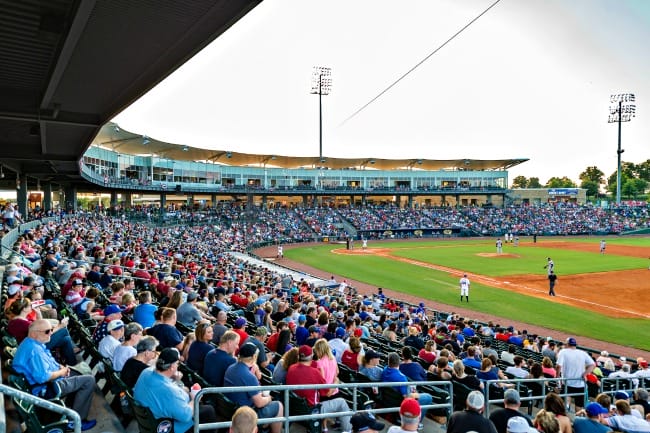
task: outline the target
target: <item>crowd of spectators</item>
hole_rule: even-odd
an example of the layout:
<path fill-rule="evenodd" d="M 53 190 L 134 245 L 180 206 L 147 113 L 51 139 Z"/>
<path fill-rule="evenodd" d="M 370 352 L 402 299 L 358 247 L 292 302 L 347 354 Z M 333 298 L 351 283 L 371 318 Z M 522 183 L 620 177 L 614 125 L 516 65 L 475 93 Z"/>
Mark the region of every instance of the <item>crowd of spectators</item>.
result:
<path fill-rule="evenodd" d="M 562 343 L 494 323 L 483 324 L 457 315 L 432 316 L 423 303 L 414 307 L 386 297 L 379 288 L 375 294 L 357 295 L 351 290 L 333 291 L 287 275 L 281 268 L 233 254 L 255 243 L 281 238 L 305 240 L 314 234 L 314 226 L 327 227 L 341 216 L 353 224 L 429 224 L 452 221 L 480 221 L 496 230 L 526 220 L 525 227 L 536 227 L 529 220 L 561 221 L 564 210 L 587 225 L 606 221 L 619 227 L 647 225 L 647 213 L 641 212 L 636 218 L 568 205 L 531 212 L 474 208 L 405 210 L 394 208 L 326 209 L 299 212 L 281 208 L 255 212 L 254 218 L 243 216 L 234 209 L 225 209 L 221 223 L 159 227 L 122 218 L 84 214 L 46 223 L 20 234 L 5 279 L 8 298 L 3 307 L 9 333 L 19 341 L 14 370 L 25 375 L 38 393 L 46 382 L 60 383 L 67 392 L 75 392 L 82 386 L 87 396 L 88 375 L 73 376 L 68 368 L 81 361 L 79 342 L 71 339 L 67 320 L 59 320 L 61 311 L 73 311 L 93 333 L 92 340 L 101 354 L 134 390 L 134 398 L 151 409 L 155 417 L 172 416 L 179 431 L 185 432 L 191 424 L 192 393 L 177 387 L 179 367 L 187 368 L 210 385 L 248 386 L 263 383 L 336 384 L 343 368 L 368 377 L 366 381 L 452 380 L 470 389 L 481 392 L 486 380 L 515 378 L 538 379 L 545 372 L 566 378 L 582 376 L 583 380 L 569 385 L 576 390 L 609 377 L 627 381 L 646 417 L 648 361 L 618 359 L 618 365 L 605 353 L 595 360 L 577 348 L 575 338 Z M 252 407 L 260 419 L 284 414 L 283 404 L 266 393 L 243 391 L 232 397 L 240 405 Z M 343 391 L 334 387 L 304 396 L 309 404 L 333 415 L 349 407 Z M 432 395 L 405 385 L 394 388 L 413 409 L 409 414 L 421 423 L 428 412 L 418 407 L 432 403 Z M 602 424 L 621 426 L 632 422 L 617 395 L 616 410 L 608 419 L 599 414 Z M 475 394 L 467 395 L 467 409 L 479 413 L 485 405 Z M 56 298 L 42 286 L 55 279 L 61 292 Z M 201 409 L 201 422 L 213 421 L 215 412 L 208 406 Z M 474 416 L 453 414 L 451 426 L 462 425 Z M 86 405 L 78 402 L 86 427 L 91 428 Z M 348 417 L 338 417 L 345 432 L 355 424 Z M 27 359 L 24 351 L 36 348 L 44 355 Z M 580 414 L 587 402 L 574 400 L 573 411 Z M 279 433 L 280 423 L 270 423 L 270 430 Z M 45 294 L 46 303 L 34 302 Z M 546 425 L 542 414 L 537 426 Z M 324 421 L 323 429 L 329 428 L 331 421 Z M 160 400 L 167 395 L 173 395 L 173 400 Z"/>

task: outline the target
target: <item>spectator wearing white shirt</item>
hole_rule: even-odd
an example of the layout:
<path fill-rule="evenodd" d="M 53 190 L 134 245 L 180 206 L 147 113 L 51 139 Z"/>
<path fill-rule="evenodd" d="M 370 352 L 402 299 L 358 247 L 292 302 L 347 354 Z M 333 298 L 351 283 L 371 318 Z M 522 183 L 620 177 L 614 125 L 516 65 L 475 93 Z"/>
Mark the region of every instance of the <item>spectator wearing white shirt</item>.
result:
<path fill-rule="evenodd" d="M 98 346 L 98 350 L 103 357 L 112 360 L 115 349 L 120 345 L 124 334 L 124 321 L 117 319 L 108 323 L 107 328 L 108 334 L 104 337 L 103 337 Z"/>
<path fill-rule="evenodd" d="M 136 346 L 142 337 L 143 328 L 138 322 L 131 322 L 124 327 L 124 342 L 122 343 L 114 349 L 112 361 L 113 368 L 116 372 L 120 372 L 127 360 L 137 354 Z"/>

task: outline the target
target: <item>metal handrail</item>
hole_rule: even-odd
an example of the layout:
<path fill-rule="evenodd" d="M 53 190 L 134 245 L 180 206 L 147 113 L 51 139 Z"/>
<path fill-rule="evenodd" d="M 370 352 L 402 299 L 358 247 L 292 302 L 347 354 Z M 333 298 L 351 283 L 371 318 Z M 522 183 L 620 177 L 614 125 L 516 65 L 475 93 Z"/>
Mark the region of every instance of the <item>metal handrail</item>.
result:
<path fill-rule="evenodd" d="M 25 392 L 16 389 L 0 383 L 0 393 L 12 397 L 16 397 L 27 401 L 30 403 L 48 410 L 65 415 L 72 420 L 74 431 L 74 433 L 81 433 L 81 426 L 82 424 L 80 415 L 75 411 L 69 408 L 53 403 L 49 401 Z M 4 424 L 0 424 L 0 427 L 5 427 L 1 430 L 6 432 L 6 423 Z M 4 406 L 1 414 L 4 416 Z"/>
<path fill-rule="evenodd" d="M 453 409 L 453 383 L 449 381 L 410 381 L 408 382 L 348 383 L 327 384 L 287 385 L 265 385 L 244 387 L 246 391 L 281 391 L 284 395 L 283 403 L 285 412 L 289 413 L 290 391 L 301 390 L 313 390 L 334 388 L 345 389 L 369 388 L 374 387 L 378 388 L 387 387 L 427 385 L 437 386 L 448 393 L 450 402 L 443 404 L 422 405 L 422 409 L 429 409 L 446 408 L 450 414 Z M 229 421 L 199 424 L 199 406 L 201 398 L 206 395 L 215 394 L 227 394 L 235 392 L 242 392 L 242 387 L 213 387 L 201 389 L 196 395 L 194 402 L 194 423 L 193 432 L 197 433 L 201 430 L 227 428 L 233 423 Z M 289 423 L 293 421 L 303 421 L 317 419 L 332 418 L 332 413 L 318 413 L 305 415 L 289 415 L 273 418 L 263 418 L 258 420 L 259 425 L 280 421 L 284 422 L 284 431 L 289 431 Z M 351 410 L 346 412 L 337 412 L 336 416 L 354 415 L 358 411 L 357 395 L 356 391 L 353 395 L 353 404 Z M 373 409 L 372 413 L 387 413 L 399 411 L 399 407 L 389 408 Z"/>

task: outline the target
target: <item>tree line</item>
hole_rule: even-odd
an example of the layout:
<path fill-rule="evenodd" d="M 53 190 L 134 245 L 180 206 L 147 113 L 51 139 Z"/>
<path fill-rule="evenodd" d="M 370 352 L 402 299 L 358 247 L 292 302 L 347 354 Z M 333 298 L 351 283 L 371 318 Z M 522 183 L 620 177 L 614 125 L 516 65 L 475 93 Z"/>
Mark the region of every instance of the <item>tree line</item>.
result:
<path fill-rule="evenodd" d="M 615 170 L 611 175 L 606 178 L 604 172 L 595 166 L 588 166 L 579 176 L 580 184 L 578 185 L 566 176 L 560 177 L 551 177 L 543 186 L 540 182 L 538 177 L 533 177 L 527 178 L 522 175 L 515 177 L 512 182 L 511 188 L 574 188 L 578 187 L 586 189 L 587 197 L 597 197 L 603 195 L 603 193 L 608 192 L 615 194 L 617 189 L 617 171 Z M 640 195 L 644 194 L 650 183 L 650 159 L 638 164 L 630 162 L 621 162 L 621 196 L 629 198 L 636 198 Z"/>

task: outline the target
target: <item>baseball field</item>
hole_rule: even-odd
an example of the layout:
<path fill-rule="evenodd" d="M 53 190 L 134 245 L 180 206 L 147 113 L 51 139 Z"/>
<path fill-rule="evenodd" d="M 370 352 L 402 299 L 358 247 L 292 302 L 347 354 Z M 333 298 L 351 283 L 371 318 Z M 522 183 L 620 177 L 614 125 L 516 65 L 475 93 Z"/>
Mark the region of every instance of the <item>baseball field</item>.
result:
<path fill-rule="evenodd" d="M 443 311 L 449 311 L 448 306 L 456 306 L 479 314 L 497 317 L 650 352 L 650 237 L 608 237 L 605 254 L 599 252 L 600 238 L 539 238 L 535 244 L 531 238 L 522 238 L 518 246 L 506 243 L 501 254 L 496 254 L 495 239 L 434 239 L 403 241 L 370 241 L 364 251 L 358 241 L 350 251 L 340 244 L 314 244 L 285 248 L 285 256 L 288 260 L 332 274 L 340 281 L 344 278 L 389 290 L 409 301 L 424 300 L 431 309 L 440 304 Z M 548 296 L 547 257 L 552 257 L 558 277 L 555 289 L 557 297 Z M 460 302 L 458 280 L 465 272 L 471 282 L 470 303 Z"/>

